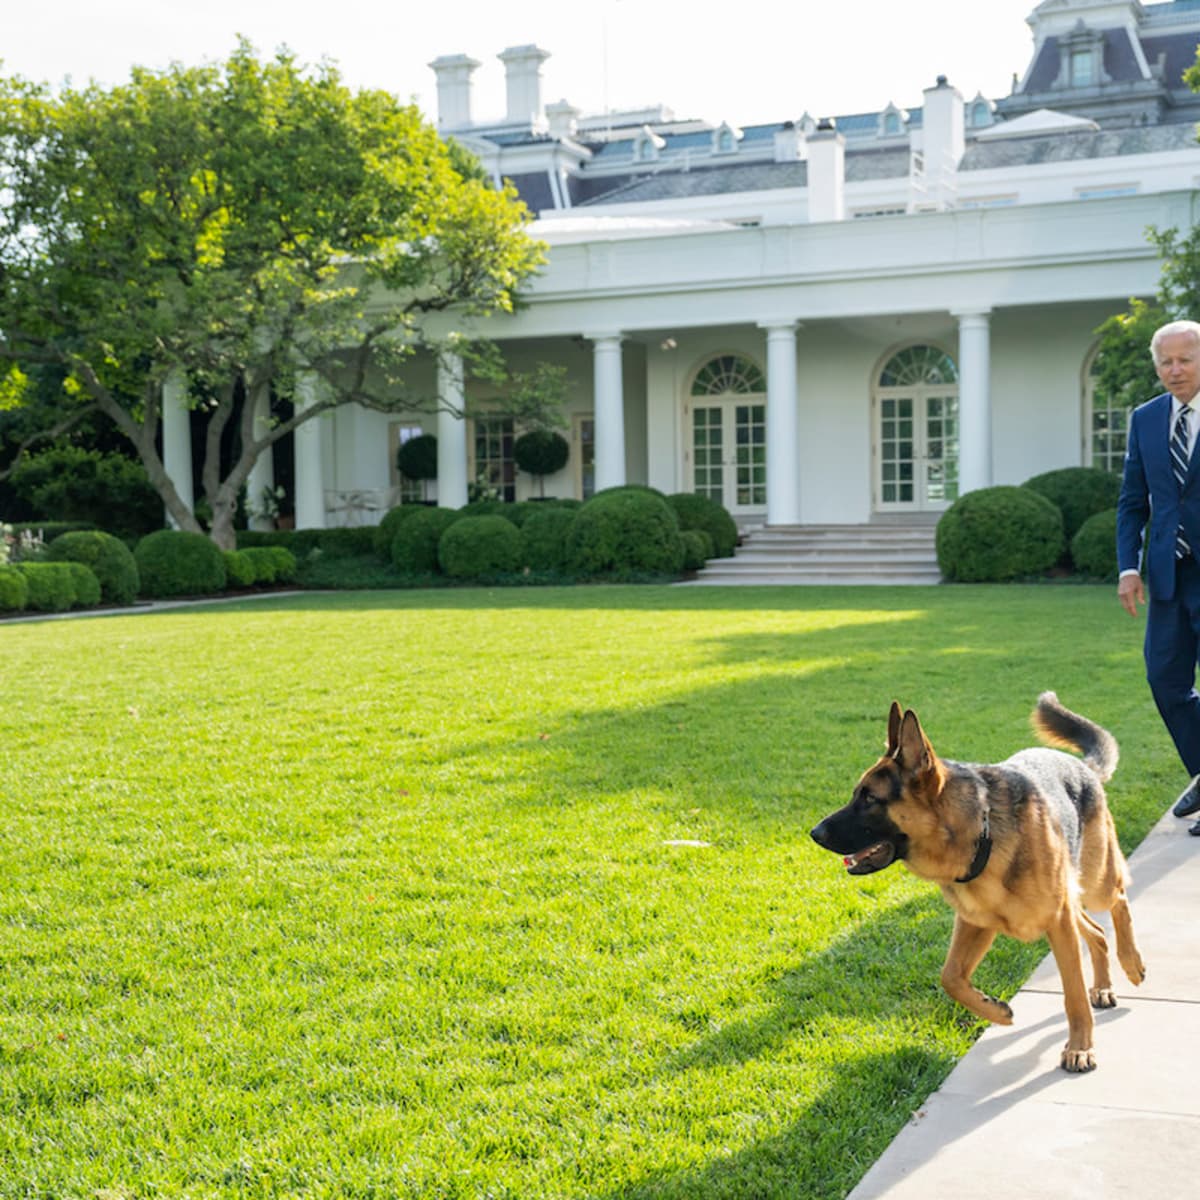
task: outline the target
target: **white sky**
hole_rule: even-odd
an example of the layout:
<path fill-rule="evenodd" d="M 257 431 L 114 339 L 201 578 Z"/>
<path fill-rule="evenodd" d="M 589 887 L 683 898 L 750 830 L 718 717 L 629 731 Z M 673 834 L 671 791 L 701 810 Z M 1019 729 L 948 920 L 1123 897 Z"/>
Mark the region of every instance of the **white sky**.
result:
<path fill-rule="evenodd" d="M 700 117 L 742 125 L 795 118 L 808 110 L 814 117 L 921 104 L 923 90 L 944 73 L 969 101 L 978 91 L 993 99 L 1009 94 L 1013 72 L 1023 74 L 1032 52 L 1032 35 L 1025 21 L 1038 0 L 747 0 L 721 5 L 667 0 L 388 0 L 343 0 L 318 4 L 297 0 L 5 0 L 0 6 L 0 71 L 50 83 L 122 82 L 133 64 L 160 69 L 175 59 L 190 65 L 227 58 L 239 32 L 248 36 L 263 56 L 285 43 L 305 62 L 334 58 L 351 86 L 379 87 L 417 101 L 431 118 L 436 113 L 436 87 L 428 63 L 440 55 L 466 53 L 483 64 L 475 74 L 474 115 L 477 120 L 504 116 L 504 68 L 495 56 L 508 46 L 535 43 L 552 54 L 543 69 L 545 102 L 566 99 L 588 113 L 666 103 L 679 118 Z"/>

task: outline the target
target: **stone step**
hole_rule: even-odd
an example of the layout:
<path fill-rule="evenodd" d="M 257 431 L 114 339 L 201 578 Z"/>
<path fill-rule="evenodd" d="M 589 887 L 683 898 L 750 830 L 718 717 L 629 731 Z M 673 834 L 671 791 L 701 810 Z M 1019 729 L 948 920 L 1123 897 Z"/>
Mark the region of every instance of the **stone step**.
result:
<path fill-rule="evenodd" d="M 936 560 L 934 525 L 914 526 L 831 526 L 769 527 L 748 532 L 732 558 L 713 559 L 688 583 L 703 585 L 932 585 L 941 582 Z"/>

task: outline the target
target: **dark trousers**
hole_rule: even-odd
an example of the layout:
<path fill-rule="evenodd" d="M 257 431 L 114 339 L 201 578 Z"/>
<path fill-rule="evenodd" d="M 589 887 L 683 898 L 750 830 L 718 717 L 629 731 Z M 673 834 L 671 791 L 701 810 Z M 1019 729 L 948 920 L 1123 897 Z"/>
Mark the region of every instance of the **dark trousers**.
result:
<path fill-rule="evenodd" d="M 1149 600 L 1144 651 L 1148 681 L 1157 707 L 1189 776 L 1200 775 L 1200 697 L 1195 686 L 1198 653 L 1200 649 L 1200 564 L 1193 556 L 1176 563 L 1176 594 L 1171 601 Z"/>

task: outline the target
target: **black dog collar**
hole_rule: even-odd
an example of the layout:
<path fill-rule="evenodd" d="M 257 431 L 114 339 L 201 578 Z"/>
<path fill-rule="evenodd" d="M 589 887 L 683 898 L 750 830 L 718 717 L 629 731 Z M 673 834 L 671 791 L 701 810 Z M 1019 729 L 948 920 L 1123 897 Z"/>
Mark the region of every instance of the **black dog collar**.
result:
<path fill-rule="evenodd" d="M 985 807 L 981 832 L 976 845 L 976 854 L 967 872 L 964 876 L 954 879 L 958 883 L 969 883 L 979 876 L 985 868 L 989 860 L 992 848 L 992 841 L 990 833 L 990 811 Z"/>

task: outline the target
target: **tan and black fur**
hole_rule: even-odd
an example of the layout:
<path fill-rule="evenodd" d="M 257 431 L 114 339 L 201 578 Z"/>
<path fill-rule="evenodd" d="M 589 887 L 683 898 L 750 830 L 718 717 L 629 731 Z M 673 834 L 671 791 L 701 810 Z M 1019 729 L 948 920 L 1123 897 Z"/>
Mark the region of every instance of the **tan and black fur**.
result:
<path fill-rule="evenodd" d="M 843 855 L 851 874 L 872 873 L 901 858 L 914 874 L 937 883 L 957 917 L 940 981 L 950 997 L 994 1024 L 1012 1024 L 1011 1007 L 972 986 L 972 975 L 999 932 L 1030 942 L 1046 934 L 1061 975 L 1069 1033 L 1060 1064 L 1070 1072 L 1094 1069 L 1092 1009 L 1114 1006 L 1106 933 L 1084 910 L 1111 912 L 1119 962 L 1132 984 L 1141 984 L 1146 972 L 1134 938 L 1126 891 L 1130 878 L 1102 788 L 1117 766 L 1118 748 L 1112 734 L 1062 706 L 1052 691 L 1040 695 L 1031 720 L 1042 741 L 1080 751 L 1082 758 L 1044 747 L 1026 749 L 995 765 L 965 764 L 938 757 L 913 712 L 891 704 L 886 754 L 862 775 L 849 804 L 824 819 L 811 832 L 818 845 Z M 1090 950 L 1094 983 L 1089 993 L 1084 981 L 1080 938 Z"/>

